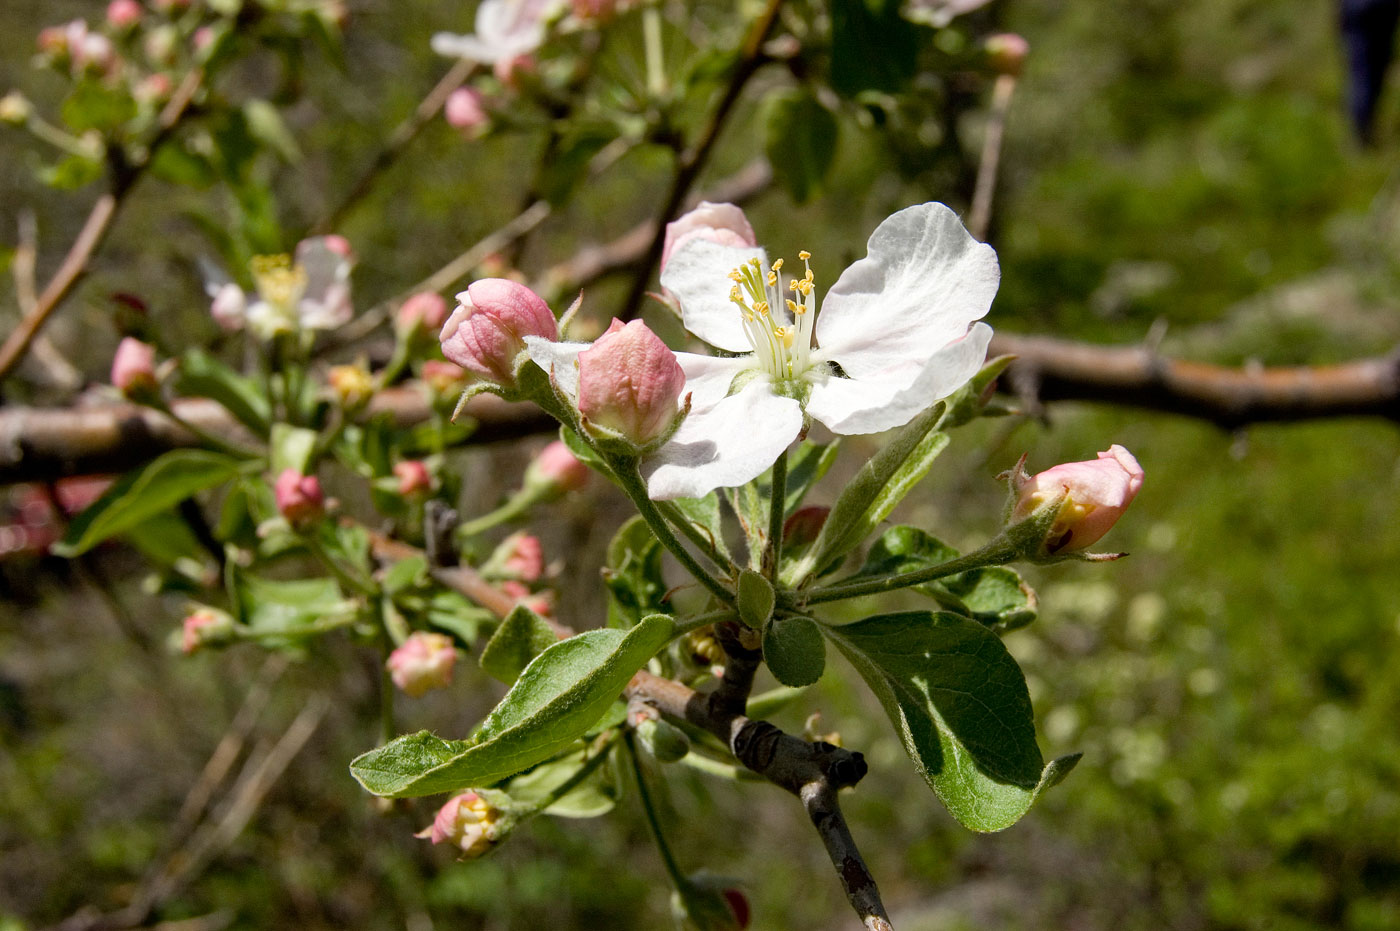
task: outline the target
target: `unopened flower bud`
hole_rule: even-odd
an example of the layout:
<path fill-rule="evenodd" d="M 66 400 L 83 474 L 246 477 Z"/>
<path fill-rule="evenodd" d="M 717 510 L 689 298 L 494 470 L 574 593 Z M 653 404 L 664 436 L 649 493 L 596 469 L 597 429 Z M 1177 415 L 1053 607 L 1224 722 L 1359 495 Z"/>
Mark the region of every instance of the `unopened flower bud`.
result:
<path fill-rule="evenodd" d="M 224 612 L 202 606 L 183 619 L 181 633 L 181 649 L 187 656 L 204 646 L 222 644 L 231 641 L 234 631 L 234 619 Z"/>
<path fill-rule="evenodd" d="M 474 282 L 456 297 L 459 304 L 443 327 L 440 336 L 444 355 L 483 379 L 504 386 L 514 386 L 516 360 L 524 346 L 524 336 L 538 336 L 552 341 L 558 338 L 557 322 L 545 301 L 524 285 L 505 279 L 485 279 Z"/>
<path fill-rule="evenodd" d="M 168 99 L 172 89 L 171 81 L 168 75 L 157 72 L 147 76 L 137 83 L 132 92 L 134 98 L 139 102 L 150 104 L 158 104 Z"/>
<path fill-rule="evenodd" d="M 545 569 L 542 544 L 536 536 L 522 532 L 518 532 L 506 538 L 498 547 L 487 564 L 498 576 L 526 583 L 537 582 L 542 576 Z"/>
<path fill-rule="evenodd" d="M 192 36 L 192 46 L 195 51 L 201 53 L 211 47 L 217 35 L 211 26 L 201 26 L 195 30 Z"/>
<path fill-rule="evenodd" d="M 439 633 L 414 632 L 389 655 L 386 666 L 396 687 L 411 697 L 420 697 L 429 691 L 450 685 L 456 657 L 455 646 L 451 637 Z"/>
<path fill-rule="evenodd" d="M 444 117 L 450 126 L 469 134 L 479 130 L 489 123 L 490 117 L 484 106 L 484 97 L 480 91 L 473 87 L 465 86 L 452 91 L 444 105 Z"/>
<path fill-rule="evenodd" d="M 0 99 L 0 123 L 5 123 L 13 125 L 22 125 L 28 120 L 33 111 L 32 105 L 24 95 L 17 91 L 12 91 Z"/>
<path fill-rule="evenodd" d="M 670 723 L 656 718 L 649 717 L 637 724 L 635 729 L 638 740 L 658 762 L 665 763 L 678 762 L 690 752 L 690 742 L 685 733 Z"/>
<path fill-rule="evenodd" d="M 431 839 L 434 844 L 449 843 L 461 850 L 465 858 L 479 857 L 488 851 L 503 835 L 505 826 L 501 812 L 474 792 L 467 792 L 454 797 L 440 808 L 432 825 L 414 836 Z"/>
<path fill-rule="evenodd" d="M 331 252 L 339 256 L 353 265 L 357 262 L 357 255 L 347 238 L 338 234 L 330 234 L 305 240 L 298 244 L 298 259 L 300 260 L 303 248 L 311 248 L 310 244 L 319 243 Z"/>
<path fill-rule="evenodd" d="M 548 590 L 532 593 L 526 584 L 517 580 L 509 579 L 498 584 L 500 591 L 512 599 L 516 604 L 524 606 L 542 617 L 552 617 L 554 609 L 554 594 Z"/>
<path fill-rule="evenodd" d="M 445 299 L 435 292 L 418 292 L 407 298 L 399 308 L 396 318 L 396 328 L 400 334 L 414 333 L 420 330 L 437 331 L 441 329 L 447 317 L 447 305 Z"/>
<path fill-rule="evenodd" d="M 245 324 L 247 305 L 247 297 L 238 285 L 230 282 L 219 286 L 213 297 L 210 312 L 216 323 L 223 329 L 233 331 L 241 328 Z"/>
<path fill-rule="evenodd" d="M 587 482 L 590 470 L 583 462 L 576 457 L 564 442 L 557 440 L 548 444 L 527 467 L 524 477 L 524 487 L 540 492 L 542 497 L 552 498 L 567 492 L 581 489 Z"/>
<path fill-rule="evenodd" d="M 49 63 L 60 65 L 65 64 L 70 55 L 69 44 L 69 32 L 67 27 L 59 25 L 42 28 L 36 37 L 36 43 L 41 59 Z"/>
<path fill-rule="evenodd" d="M 677 421 L 679 400 L 685 385 L 685 376 L 673 352 L 640 319 L 624 324 L 614 319 L 607 332 L 578 356 L 578 408 L 588 425 L 615 433 L 638 447 L 644 447 L 667 434 Z"/>
<path fill-rule="evenodd" d="M 989 67 L 997 73 L 1019 78 L 1029 51 L 1029 45 L 1026 39 L 1015 33 L 1002 33 L 990 36 L 985 40 L 984 47 Z"/>
<path fill-rule="evenodd" d="M 783 529 L 784 544 L 789 547 L 796 548 L 808 545 L 816 541 L 830 513 L 830 507 L 812 505 L 800 508 L 786 519 Z"/>
<path fill-rule="evenodd" d="M 337 365 L 330 368 L 327 375 L 328 384 L 341 406 L 350 409 L 357 409 L 368 401 L 374 390 L 374 380 L 368 371 L 360 365 Z"/>
<path fill-rule="evenodd" d="M 751 914 L 747 898 L 735 880 L 701 871 L 686 877 L 686 882 L 672 895 L 672 907 L 679 924 L 690 931 L 744 931 L 749 925 Z"/>
<path fill-rule="evenodd" d="M 303 475 L 293 468 L 287 467 L 278 477 L 274 485 L 274 499 L 279 512 L 293 527 L 303 527 L 324 515 L 325 501 L 319 481 L 316 476 Z"/>
<path fill-rule="evenodd" d="M 420 460 L 403 460 L 393 465 L 393 473 L 399 480 L 398 493 L 405 498 L 427 493 L 432 487 L 432 476 L 425 463 Z"/>
<path fill-rule="evenodd" d="M 733 204 L 702 201 L 698 206 L 667 225 L 660 267 L 664 270 L 670 255 L 683 244 L 693 239 L 701 239 L 728 246 L 753 247 L 757 241 L 753 230 L 742 209 Z"/>
<path fill-rule="evenodd" d="M 172 24 L 163 24 L 146 32 L 142 48 L 148 60 L 158 66 L 169 66 L 175 64 L 181 41 L 179 30 Z"/>
<path fill-rule="evenodd" d="M 1061 501 L 1053 524 L 1045 536 L 1042 550 L 1046 556 L 1080 551 L 1098 541 L 1116 522 L 1140 490 L 1144 473 L 1137 461 L 1125 448 L 1114 444 L 1108 451 L 1099 452 L 1096 460 L 1061 464 L 1034 476 L 1027 476 L 1020 464 L 1010 475 L 1013 493 L 1017 496 L 1009 518 L 1013 524 L 1024 520 L 1040 507 L 1056 500 Z"/>
<path fill-rule="evenodd" d="M 141 5 L 137 0 L 111 0 L 106 9 L 106 20 L 111 27 L 118 30 L 125 30 L 139 22 L 143 12 Z"/>
<path fill-rule="evenodd" d="M 118 61 L 115 47 L 108 37 L 99 33 L 85 32 L 79 42 L 70 44 L 70 50 L 75 68 L 95 72 L 110 72 Z"/>
<path fill-rule="evenodd" d="M 132 337 L 126 337 L 120 343 L 114 355 L 111 370 L 111 383 L 128 397 L 152 396 L 158 386 L 154 368 L 155 348 Z"/>
<path fill-rule="evenodd" d="M 422 379 L 435 394 L 441 396 L 454 396 L 460 393 L 465 386 L 468 376 L 463 368 L 453 363 L 436 360 L 430 360 L 423 363 L 422 370 Z"/>

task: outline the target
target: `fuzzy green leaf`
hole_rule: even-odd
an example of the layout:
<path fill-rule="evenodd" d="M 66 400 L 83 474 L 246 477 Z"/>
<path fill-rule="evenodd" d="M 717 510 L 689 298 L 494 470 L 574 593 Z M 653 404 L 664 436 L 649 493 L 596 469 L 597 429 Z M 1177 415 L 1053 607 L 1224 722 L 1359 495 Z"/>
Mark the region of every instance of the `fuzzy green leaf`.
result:
<path fill-rule="evenodd" d="M 668 617 L 653 614 L 628 631 L 597 628 L 553 644 L 530 663 L 470 741 L 445 741 L 426 732 L 408 735 L 358 757 L 351 765 L 351 772 L 366 790 L 383 797 L 413 797 L 446 792 L 465 786 L 487 786 L 549 758 L 587 732 L 610 707 L 635 672 L 670 639 L 674 626 Z"/>
<path fill-rule="evenodd" d="M 772 614 L 776 598 L 774 588 L 767 578 L 753 570 L 745 569 L 740 574 L 737 587 L 737 606 L 740 619 L 751 628 L 762 629 Z"/>
<path fill-rule="evenodd" d="M 914 611 L 872 617 L 847 626 L 822 629 L 864 679 L 880 701 L 917 769 L 959 822 L 976 831 L 997 831 L 1014 824 L 1030 808 L 1040 791 L 1062 776 L 1068 763 L 1060 762 L 1044 767 L 1036 740 L 1030 699 L 1022 673 L 997 636 L 975 621 L 955 614 Z"/>
<path fill-rule="evenodd" d="M 558 636 L 544 619 L 523 604 L 516 606 L 500 624 L 482 651 L 479 662 L 483 670 L 493 677 L 509 685 L 513 684 L 532 659 L 558 641 Z"/>
<path fill-rule="evenodd" d="M 776 679 L 783 685 L 795 688 L 811 685 L 819 680 L 825 668 L 825 646 L 818 624 L 809 617 L 777 617 L 764 629 L 762 647 L 765 662 Z"/>
<path fill-rule="evenodd" d="M 81 554 L 109 538 L 134 527 L 151 517 L 162 514 L 191 495 L 229 480 L 239 473 L 240 461 L 226 455 L 200 450 L 184 449 L 169 452 L 119 479 L 95 502 L 72 521 L 63 540 L 52 548 L 56 554 L 70 558 Z"/>
<path fill-rule="evenodd" d="M 188 351 L 182 356 L 175 382 L 175 390 L 182 396 L 193 396 L 210 398 L 223 406 L 242 423 L 260 435 L 266 434 L 272 414 L 268 400 L 257 387 L 254 381 L 243 376 L 202 350 L 196 348 Z"/>

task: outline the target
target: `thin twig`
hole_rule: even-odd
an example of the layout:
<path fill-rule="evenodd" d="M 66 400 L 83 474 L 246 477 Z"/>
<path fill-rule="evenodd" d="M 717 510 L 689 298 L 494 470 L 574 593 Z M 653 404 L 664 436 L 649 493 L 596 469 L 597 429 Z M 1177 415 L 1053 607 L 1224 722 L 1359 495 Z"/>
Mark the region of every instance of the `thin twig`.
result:
<path fill-rule="evenodd" d="M 460 87 L 475 67 L 475 63 L 460 59 L 438 82 L 415 108 L 391 133 L 368 167 L 336 206 L 313 226 L 313 234 L 324 234 L 337 229 L 347 214 L 357 206 L 372 189 L 377 177 L 394 164 L 409 144 L 437 114 L 453 91 Z"/>
<path fill-rule="evenodd" d="M 1013 74 L 1001 74 L 996 78 L 968 222 L 969 232 L 978 240 L 985 241 L 990 227 L 992 209 L 1007 118 L 1017 79 Z"/>
<path fill-rule="evenodd" d="M 664 245 L 666 224 L 676 216 L 706 163 L 721 132 L 746 85 L 766 59 L 763 52 L 763 44 L 775 24 L 782 0 L 768 0 L 763 12 L 751 27 L 740 49 L 740 58 L 720 99 L 693 146 L 678 155 L 674 179 L 662 209 L 657 215 L 655 231 L 628 294 L 617 315 L 623 322 L 631 319 L 638 314 L 654 266 L 659 262 Z"/>

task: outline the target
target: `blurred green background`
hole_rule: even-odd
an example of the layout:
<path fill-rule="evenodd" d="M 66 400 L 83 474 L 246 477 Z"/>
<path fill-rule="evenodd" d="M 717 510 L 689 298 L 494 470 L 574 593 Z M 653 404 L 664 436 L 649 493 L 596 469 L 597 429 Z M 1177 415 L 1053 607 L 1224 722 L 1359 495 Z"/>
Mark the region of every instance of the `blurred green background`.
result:
<path fill-rule="evenodd" d="M 1029 449 L 1033 470 L 1123 443 L 1148 473 L 1142 496 L 1106 543 L 1133 555 L 1120 563 L 1035 570 L 1042 618 L 1006 640 L 1029 676 L 1046 757 L 1083 750 L 1081 766 L 1019 824 L 998 836 L 971 836 L 952 821 L 917 777 L 857 678 L 839 664 L 812 699 L 776 721 L 799 732 L 809 706 L 872 762 L 872 773 L 844 803 L 899 929 L 1400 929 L 1400 470 L 1394 425 L 1367 420 L 1250 428 L 1233 435 L 1184 419 L 1114 407 L 1058 404 L 1042 422 L 987 422 L 966 429 L 901 516 L 965 546 L 995 530 L 1003 492 L 992 477 Z M 996 1 L 977 21 L 1025 34 L 1033 50 L 1010 113 L 993 233 L 1004 281 L 989 322 L 1005 330 L 1128 344 L 1165 322 L 1164 352 L 1212 362 L 1319 363 L 1390 351 L 1400 336 L 1400 87 L 1384 98 L 1376 150 L 1351 142 L 1343 105 L 1343 71 L 1331 5 L 1290 0 Z M 0 929 L 44 928 L 83 908 L 119 908 L 163 844 L 176 812 L 264 659 L 251 648 L 181 659 L 162 647 L 182 605 L 145 594 L 134 555 L 110 551 L 82 564 L 7 563 L 0 574 Z M 429 804 L 385 813 L 347 777 L 345 762 L 374 741 L 374 662 L 336 644 L 293 665 L 278 682 L 258 740 L 269 741 L 315 693 L 333 698 L 331 714 L 235 843 L 160 914 L 167 921 L 213 914 L 211 928 L 654 928 L 665 922 L 666 880 L 630 797 L 607 819 L 533 822 L 490 860 L 463 864 L 409 835 L 432 817 Z M 307 100 L 287 114 L 305 157 L 273 178 L 282 222 L 293 228 L 318 214 L 355 175 L 386 127 L 414 105 L 444 68 L 426 49 L 430 33 L 471 23 L 456 3 L 353 4 L 343 73 L 319 66 Z M 470 144 L 436 123 L 343 229 L 366 259 L 355 282 L 366 304 L 424 276 L 514 213 L 512 161 L 532 151 L 529 138 Z M 745 879 L 760 928 L 848 928 L 854 922 L 801 810 L 775 789 L 672 772 L 670 802 L 685 820 L 676 842 L 684 865 Z M 151 184 L 139 192 L 89 279 L 52 329 L 54 340 L 99 381 L 114 344 L 111 292 L 138 292 L 184 339 L 211 336 L 189 240 L 200 196 Z M 800 209 L 775 189 L 749 208 L 755 227 L 781 254 L 810 247 L 829 276 L 890 209 L 927 198 L 967 206 L 955 174 L 931 172 L 923 189 L 893 179 L 889 152 L 848 119 L 830 195 Z M 570 253 L 571 235 L 600 240 L 625 231 L 655 204 L 665 178 L 645 151 L 574 207 L 520 261 L 534 271 Z M 584 625 L 601 596 L 591 560 L 625 512 L 597 488 L 545 522 L 547 554 L 567 558 L 565 620 Z M 21 206 L 34 205 L 49 269 L 82 215 L 85 196 L 47 194 L 31 180 L 26 140 L 10 131 L 0 136 L 0 216 L 8 244 Z M 0 10 L 0 87 L 21 86 L 42 101 L 47 84 L 25 64 L 38 26 L 100 12 L 101 4 L 8 0 Z M 465 733 L 497 692 L 468 662 L 452 691 L 400 706 L 400 728 Z M 489 502 L 537 443 L 462 455 L 470 494 Z M 741 165 L 759 144 L 740 110 L 711 178 Z M 587 297 L 600 315 L 621 290 L 605 283 Z"/>

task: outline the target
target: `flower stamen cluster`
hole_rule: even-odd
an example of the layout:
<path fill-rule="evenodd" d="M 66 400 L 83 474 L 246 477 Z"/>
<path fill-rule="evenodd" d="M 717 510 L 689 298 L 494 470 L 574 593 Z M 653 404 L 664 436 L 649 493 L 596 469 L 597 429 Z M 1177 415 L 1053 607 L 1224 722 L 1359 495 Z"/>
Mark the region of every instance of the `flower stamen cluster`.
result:
<path fill-rule="evenodd" d="M 782 273 L 783 259 L 777 259 L 766 273 L 756 257 L 733 269 L 728 276 L 735 283 L 729 298 L 739 309 L 745 332 L 763 371 L 776 383 L 801 379 L 816 364 L 811 352 L 815 317 L 815 279 L 809 263 L 810 253 L 803 251 L 798 256 L 804 262 L 805 276 L 789 279 L 784 289 Z M 780 321 L 774 316 L 773 307 L 786 306 L 793 322 Z M 797 299 L 782 297 L 789 290 Z"/>

